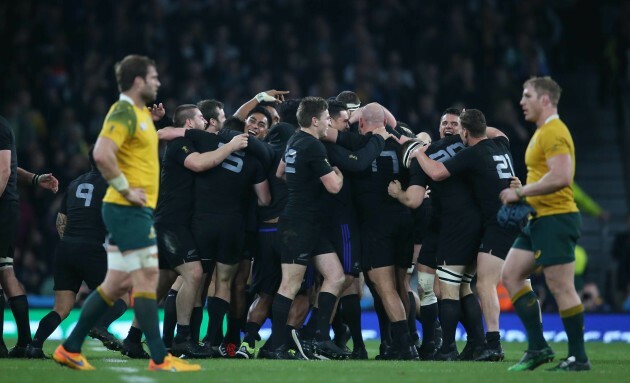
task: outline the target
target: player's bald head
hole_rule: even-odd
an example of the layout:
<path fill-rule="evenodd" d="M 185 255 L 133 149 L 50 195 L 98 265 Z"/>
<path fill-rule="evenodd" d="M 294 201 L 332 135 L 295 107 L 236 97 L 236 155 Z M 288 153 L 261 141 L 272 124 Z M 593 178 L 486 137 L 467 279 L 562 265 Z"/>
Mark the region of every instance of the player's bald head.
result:
<path fill-rule="evenodd" d="M 361 117 L 363 121 L 363 123 L 369 126 L 383 126 L 385 119 L 385 114 L 384 110 L 382 106 L 376 103 L 370 103 L 363 108 Z"/>

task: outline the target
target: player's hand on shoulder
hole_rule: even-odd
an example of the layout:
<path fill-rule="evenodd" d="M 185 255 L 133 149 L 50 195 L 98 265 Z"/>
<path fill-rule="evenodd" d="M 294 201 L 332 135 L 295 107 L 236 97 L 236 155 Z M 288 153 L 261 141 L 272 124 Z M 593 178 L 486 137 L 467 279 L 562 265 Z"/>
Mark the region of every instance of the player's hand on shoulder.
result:
<path fill-rule="evenodd" d="M 249 135 L 244 133 L 233 137 L 230 142 L 231 151 L 233 152 L 246 148 L 248 145 L 248 141 Z"/>

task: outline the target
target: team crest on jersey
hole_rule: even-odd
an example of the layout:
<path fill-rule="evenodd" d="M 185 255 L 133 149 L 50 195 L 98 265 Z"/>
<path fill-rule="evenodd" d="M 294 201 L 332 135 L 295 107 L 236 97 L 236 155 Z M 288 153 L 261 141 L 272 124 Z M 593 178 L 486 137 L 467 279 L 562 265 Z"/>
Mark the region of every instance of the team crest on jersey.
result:
<path fill-rule="evenodd" d="M 354 160 L 358 160 L 358 157 L 355 155 L 351 154 L 347 157 L 350 159 Z"/>

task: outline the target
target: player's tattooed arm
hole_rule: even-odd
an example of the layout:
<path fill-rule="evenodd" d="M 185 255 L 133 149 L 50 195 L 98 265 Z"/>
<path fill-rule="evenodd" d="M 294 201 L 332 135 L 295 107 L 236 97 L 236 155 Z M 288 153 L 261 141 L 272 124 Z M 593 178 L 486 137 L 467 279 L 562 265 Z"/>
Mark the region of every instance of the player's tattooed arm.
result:
<path fill-rule="evenodd" d="M 64 233 L 67 222 L 67 217 L 65 214 L 59 213 L 57 214 L 56 223 L 56 227 L 60 238 L 63 238 Z"/>

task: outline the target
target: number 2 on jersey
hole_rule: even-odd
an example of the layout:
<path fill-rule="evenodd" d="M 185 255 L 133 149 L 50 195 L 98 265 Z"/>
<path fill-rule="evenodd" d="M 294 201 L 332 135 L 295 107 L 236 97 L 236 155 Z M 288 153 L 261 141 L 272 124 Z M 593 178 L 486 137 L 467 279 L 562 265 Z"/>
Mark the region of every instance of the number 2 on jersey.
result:
<path fill-rule="evenodd" d="M 296 171 L 295 166 L 295 162 L 297 154 L 297 151 L 293 149 L 289 148 L 288 147 L 285 153 L 284 160 L 286 164 L 285 172 L 288 173 L 293 173 L 293 175 Z"/>

